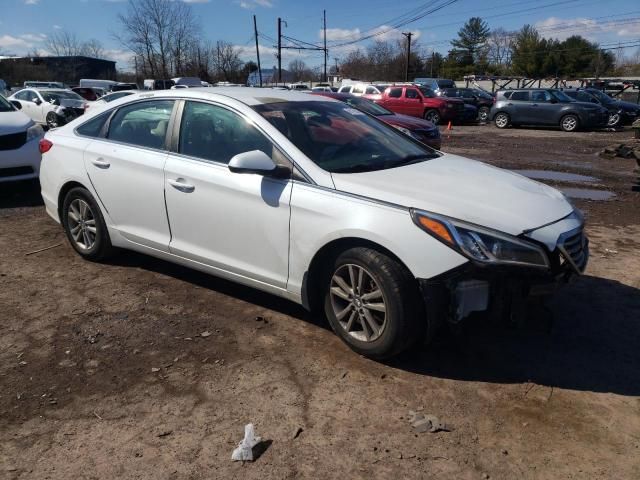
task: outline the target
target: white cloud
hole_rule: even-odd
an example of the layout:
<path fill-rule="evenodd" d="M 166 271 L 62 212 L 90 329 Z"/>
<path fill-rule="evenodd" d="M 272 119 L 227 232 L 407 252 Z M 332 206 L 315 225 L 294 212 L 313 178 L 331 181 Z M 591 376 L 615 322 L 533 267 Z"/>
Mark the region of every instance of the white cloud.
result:
<path fill-rule="evenodd" d="M 327 28 L 327 40 L 333 42 L 340 43 L 354 41 L 373 35 L 370 41 L 380 40 L 383 41 L 393 41 L 403 39 L 403 31 L 386 25 L 382 25 L 373 29 L 363 32 L 358 28 L 351 29 Z M 421 35 L 421 30 L 417 30 L 410 32 L 413 34 L 412 41 L 416 41 Z M 323 29 L 318 30 L 318 38 L 323 39 Z"/>
<path fill-rule="evenodd" d="M 62 26 L 55 24 L 57 25 L 53 25 L 53 28 L 57 30 L 59 30 L 63 28 Z"/>
<path fill-rule="evenodd" d="M 241 8 L 246 9 L 254 9 L 258 7 L 270 8 L 273 7 L 273 2 L 270 0 L 236 0 L 235 3 L 237 3 Z"/>
<path fill-rule="evenodd" d="M 129 70 L 131 66 L 133 55 L 131 51 L 119 49 L 105 49 L 104 52 L 103 58 L 108 60 L 117 61 L 117 69 Z"/>
<path fill-rule="evenodd" d="M 37 5 L 39 2 L 39 0 L 24 0 L 25 5 Z"/>
<path fill-rule="evenodd" d="M 19 37 L 14 37 L 10 35 L 2 35 L 0 38 L 0 48 L 10 49 L 14 49 L 18 48 L 23 49 L 27 49 L 32 46 L 29 42 Z"/>
<path fill-rule="evenodd" d="M 208 3 L 211 1 L 209 0 L 181 0 L 185 3 Z"/>
<path fill-rule="evenodd" d="M 551 17 L 536 23 L 535 26 L 543 37 L 563 40 L 573 35 L 580 35 L 590 40 L 594 40 L 598 34 L 612 33 L 618 36 L 636 36 L 640 35 L 640 23 L 632 19 L 625 19 L 614 21 L 601 22 L 588 18 L 581 17 L 565 19 L 555 17 Z"/>
<path fill-rule="evenodd" d="M 337 42 L 356 40 L 361 37 L 361 33 L 359 28 L 350 29 L 332 28 L 327 28 L 327 40 L 330 41 L 339 41 Z M 322 28 L 319 32 L 318 36 L 321 40 L 323 37 L 323 32 Z"/>

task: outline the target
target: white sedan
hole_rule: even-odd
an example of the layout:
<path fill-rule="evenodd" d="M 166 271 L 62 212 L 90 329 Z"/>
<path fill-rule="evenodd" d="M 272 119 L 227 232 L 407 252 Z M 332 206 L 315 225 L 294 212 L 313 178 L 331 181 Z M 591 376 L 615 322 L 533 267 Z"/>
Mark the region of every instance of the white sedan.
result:
<path fill-rule="evenodd" d="M 0 95 L 0 183 L 10 181 L 38 178 L 41 156 L 38 145 L 44 134 L 43 129 L 23 113 L 11 102 Z"/>
<path fill-rule="evenodd" d="M 443 321 L 459 322 L 473 312 L 499 306 L 517 311 L 529 294 L 546 291 L 560 279 L 584 271 L 589 253 L 581 216 L 559 191 L 516 174 L 478 162 L 433 150 L 344 103 L 302 93 L 263 89 L 222 88 L 172 90 L 135 94 L 111 103 L 109 107 L 46 134 L 41 143 L 43 161 L 40 179 L 47 213 L 64 227 L 71 246 L 86 260 L 102 260 L 116 247 L 132 249 L 229 279 L 324 311 L 334 331 L 355 351 L 373 358 L 390 357 L 431 336 Z"/>
<path fill-rule="evenodd" d="M 81 96 L 71 90 L 65 89 L 48 88 L 44 89 L 36 88 L 27 88 L 19 91 L 9 97 L 9 100 L 19 102 L 22 107 L 22 111 L 34 121 L 49 128 L 55 128 L 65 124 L 83 114 L 84 114 L 87 103 Z"/>

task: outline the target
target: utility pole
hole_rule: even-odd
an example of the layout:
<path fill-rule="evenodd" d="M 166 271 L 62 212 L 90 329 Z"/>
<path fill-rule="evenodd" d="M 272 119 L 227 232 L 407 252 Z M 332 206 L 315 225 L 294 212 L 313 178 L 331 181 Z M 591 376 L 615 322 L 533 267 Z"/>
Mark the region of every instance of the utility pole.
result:
<path fill-rule="evenodd" d="M 326 18 L 326 10 L 323 10 L 323 15 L 324 47 L 324 75 L 323 79 L 325 82 L 328 80 L 327 73 L 327 61 L 328 57 L 327 42 Z"/>
<path fill-rule="evenodd" d="M 278 83 L 282 83 L 281 66 L 282 55 L 281 52 L 281 25 L 282 21 L 280 17 L 278 17 L 277 22 L 278 22 L 277 26 L 278 32 L 278 55 L 277 53 L 278 61 Z"/>
<path fill-rule="evenodd" d="M 431 68 L 431 72 L 430 77 L 433 78 L 433 72 L 435 57 L 435 53 L 436 52 L 432 51 Z"/>
<path fill-rule="evenodd" d="M 411 51 L 411 38 L 413 35 L 412 31 L 407 33 L 404 32 L 401 34 L 407 38 L 407 58 L 406 65 L 405 78 L 405 82 L 408 82 L 409 78 L 410 57 Z"/>
<path fill-rule="evenodd" d="M 339 72 L 338 61 L 338 58 L 336 57 L 334 57 L 335 65 L 335 70 L 336 76 Z"/>
<path fill-rule="evenodd" d="M 263 86 L 262 79 L 261 66 L 259 50 L 258 35 L 257 24 L 256 15 L 253 15 L 254 30 L 255 40 L 256 49 L 257 61 L 259 76 L 259 84 L 261 88 Z"/>

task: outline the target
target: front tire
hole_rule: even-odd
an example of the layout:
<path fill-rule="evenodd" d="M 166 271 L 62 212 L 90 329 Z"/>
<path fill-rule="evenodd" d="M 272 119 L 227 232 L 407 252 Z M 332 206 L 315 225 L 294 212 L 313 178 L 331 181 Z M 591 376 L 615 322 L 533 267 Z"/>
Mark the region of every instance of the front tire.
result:
<path fill-rule="evenodd" d="M 51 129 L 56 128 L 60 126 L 60 122 L 56 113 L 54 112 L 48 112 L 46 116 L 46 123 L 48 128 Z"/>
<path fill-rule="evenodd" d="M 393 259 L 373 249 L 357 247 L 347 250 L 337 257 L 330 269 L 330 273 L 325 278 L 325 298 L 324 307 L 326 315 L 335 333 L 356 352 L 365 356 L 376 359 L 389 358 L 407 349 L 419 340 L 424 339 L 427 331 L 427 321 L 416 281 L 406 268 Z"/>
<path fill-rule="evenodd" d="M 500 112 L 496 114 L 494 118 L 494 122 L 497 128 L 503 129 L 508 127 L 509 126 L 511 122 L 510 117 L 508 114 L 503 112 Z"/>
<path fill-rule="evenodd" d="M 617 113 L 612 113 L 609 117 L 607 126 L 611 128 L 618 128 L 621 126 L 622 122 L 622 117 L 619 113 L 615 112 Z"/>
<path fill-rule="evenodd" d="M 440 123 L 441 119 L 440 113 L 437 111 L 439 110 L 431 109 L 424 112 L 424 119 L 431 122 L 435 125 L 437 125 Z"/>
<path fill-rule="evenodd" d="M 62 211 L 62 221 L 65 232 L 71 245 L 78 254 L 89 261 L 99 261 L 108 257 L 113 251 L 107 228 L 98 205 L 92 196 L 85 188 L 77 187 L 69 191 L 64 199 Z"/>
<path fill-rule="evenodd" d="M 560 126 L 563 131 L 568 132 L 574 132 L 578 130 L 579 126 L 579 119 L 576 115 L 572 114 L 568 114 L 563 117 L 560 121 Z"/>

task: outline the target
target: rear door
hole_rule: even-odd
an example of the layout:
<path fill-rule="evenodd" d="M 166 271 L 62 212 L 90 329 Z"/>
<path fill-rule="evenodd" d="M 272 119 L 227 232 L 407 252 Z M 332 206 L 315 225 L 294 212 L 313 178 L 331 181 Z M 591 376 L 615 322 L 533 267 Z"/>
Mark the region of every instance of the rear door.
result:
<path fill-rule="evenodd" d="M 127 240 L 167 252 L 170 236 L 165 206 L 164 191 L 164 166 L 167 156 L 166 143 L 168 127 L 175 101 L 158 99 L 137 102 L 120 107 L 111 118 L 105 138 L 98 138 L 91 142 L 85 151 L 84 157 L 85 167 L 98 196 L 114 225 Z"/>

